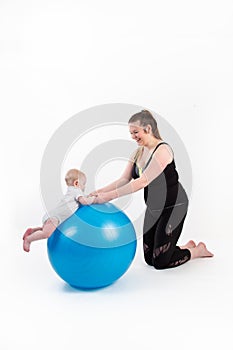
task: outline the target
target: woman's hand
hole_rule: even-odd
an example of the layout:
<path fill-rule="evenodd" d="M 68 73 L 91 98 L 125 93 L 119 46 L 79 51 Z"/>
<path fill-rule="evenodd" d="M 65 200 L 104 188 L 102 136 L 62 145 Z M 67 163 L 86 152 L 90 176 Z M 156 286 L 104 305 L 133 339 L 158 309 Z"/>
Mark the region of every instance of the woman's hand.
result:
<path fill-rule="evenodd" d="M 97 204 L 101 204 L 105 203 L 109 201 L 106 197 L 106 194 L 105 196 L 103 192 L 102 194 L 98 194 L 98 196 L 95 196 L 95 198 L 94 203 Z"/>
<path fill-rule="evenodd" d="M 95 204 L 95 202 L 96 196 L 92 196 L 88 195 L 90 196 L 80 196 L 78 199 L 79 202 L 83 205 L 88 205 Z"/>
<path fill-rule="evenodd" d="M 113 199 L 117 198 L 118 196 L 117 197 L 117 192 L 115 191 L 111 191 L 109 192 L 99 193 L 97 194 L 99 195 L 95 196 L 94 203 L 97 204 L 101 204 L 111 201 Z"/>
<path fill-rule="evenodd" d="M 87 196 L 98 196 L 98 194 L 103 193 L 99 190 L 95 190 L 97 191 L 94 191 L 88 194 L 90 195 Z"/>

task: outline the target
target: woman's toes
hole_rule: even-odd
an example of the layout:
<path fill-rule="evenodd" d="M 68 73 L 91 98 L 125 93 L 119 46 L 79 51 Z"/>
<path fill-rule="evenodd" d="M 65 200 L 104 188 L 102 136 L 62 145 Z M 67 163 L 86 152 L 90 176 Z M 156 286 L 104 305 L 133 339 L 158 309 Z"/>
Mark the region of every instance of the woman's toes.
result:
<path fill-rule="evenodd" d="M 203 257 L 212 257 L 215 255 L 209 251 L 206 246 L 205 243 L 201 242 L 200 243 L 199 242 L 197 246 L 200 250 L 200 255 Z"/>

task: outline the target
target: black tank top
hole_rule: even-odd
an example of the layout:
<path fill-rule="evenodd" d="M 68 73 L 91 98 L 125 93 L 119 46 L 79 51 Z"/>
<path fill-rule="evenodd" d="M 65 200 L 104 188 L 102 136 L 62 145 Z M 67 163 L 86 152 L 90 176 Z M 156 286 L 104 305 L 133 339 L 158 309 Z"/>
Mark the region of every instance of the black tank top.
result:
<path fill-rule="evenodd" d="M 188 202 L 188 199 L 185 190 L 179 182 L 179 177 L 176 168 L 174 158 L 173 158 L 172 162 L 167 165 L 161 174 L 154 179 L 149 185 L 144 188 L 144 199 L 146 204 L 150 209 L 155 210 L 164 208 Z M 139 169 L 135 161 L 133 166 L 132 175 L 133 179 L 139 178 Z M 160 145 L 168 143 L 165 142 L 160 142 L 153 151 L 148 161 L 142 171 L 144 171 L 149 164 L 151 160 L 153 155 Z"/>

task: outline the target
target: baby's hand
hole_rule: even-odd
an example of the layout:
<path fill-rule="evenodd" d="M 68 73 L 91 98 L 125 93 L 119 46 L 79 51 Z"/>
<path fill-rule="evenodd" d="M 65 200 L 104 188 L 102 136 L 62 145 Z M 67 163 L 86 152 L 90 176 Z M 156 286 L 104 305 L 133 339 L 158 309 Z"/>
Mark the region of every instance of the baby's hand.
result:
<path fill-rule="evenodd" d="M 90 205 L 94 203 L 95 202 L 95 198 L 97 197 L 91 196 L 80 196 L 78 199 L 79 202 L 83 205 Z"/>

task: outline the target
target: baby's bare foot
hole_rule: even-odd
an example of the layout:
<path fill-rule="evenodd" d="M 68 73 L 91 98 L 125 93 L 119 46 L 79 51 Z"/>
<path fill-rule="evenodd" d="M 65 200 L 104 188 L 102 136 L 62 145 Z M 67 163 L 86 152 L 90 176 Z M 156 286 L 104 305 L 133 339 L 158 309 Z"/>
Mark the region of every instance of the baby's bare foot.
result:
<path fill-rule="evenodd" d="M 192 240 L 188 241 L 184 246 L 180 246 L 180 249 L 184 249 L 195 248 L 196 247 L 196 243 Z"/>
<path fill-rule="evenodd" d="M 27 238 L 25 238 L 23 243 L 23 247 L 24 251 L 29 252 L 30 250 L 30 242 L 28 242 Z"/>
<path fill-rule="evenodd" d="M 23 240 L 29 236 L 33 231 L 33 229 L 32 228 L 28 228 L 24 234 L 23 236 Z"/>

